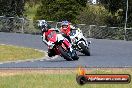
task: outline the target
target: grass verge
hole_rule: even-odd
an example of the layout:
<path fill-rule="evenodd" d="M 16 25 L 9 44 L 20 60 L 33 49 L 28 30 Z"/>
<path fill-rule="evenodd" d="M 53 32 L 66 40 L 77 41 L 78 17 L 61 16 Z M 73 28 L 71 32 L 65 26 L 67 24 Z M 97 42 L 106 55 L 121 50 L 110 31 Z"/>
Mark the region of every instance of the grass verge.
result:
<path fill-rule="evenodd" d="M 3 70 L 5 71 L 0 71 L 1 72 L 0 79 L 0 87 L 3 88 L 130 88 L 132 87 L 132 83 L 126 84 L 86 84 L 83 86 L 78 85 L 76 82 L 76 75 L 77 71 L 73 70 L 41 70 L 15 70 L 17 71 L 11 70 L 12 71 Z M 93 73 L 94 74 L 113 74 L 111 73 L 118 74 L 128 74 L 132 75 L 132 69 L 96 69 L 92 70 L 88 70 L 87 73 L 89 74 Z M 12 75 L 9 75 L 9 73 L 12 73 Z M 3 74 L 5 75 L 2 75 Z"/>
<path fill-rule="evenodd" d="M 29 48 L 20 47 L 14 46 L 4 45 L 0 45 L 0 61 L 12 61 L 19 60 L 34 59 L 41 58 L 45 56 L 45 53 L 44 52 L 40 52 L 37 50 Z"/>

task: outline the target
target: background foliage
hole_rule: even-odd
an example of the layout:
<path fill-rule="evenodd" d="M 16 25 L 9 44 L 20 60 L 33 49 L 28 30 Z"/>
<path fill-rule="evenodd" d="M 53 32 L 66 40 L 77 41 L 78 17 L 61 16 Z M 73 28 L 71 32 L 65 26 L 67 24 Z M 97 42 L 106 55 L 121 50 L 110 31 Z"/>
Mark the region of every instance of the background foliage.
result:
<path fill-rule="evenodd" d="M 75 23 L 79 23 L 94 24 L 101 25 L 105 24 L 109 26 L 118 26 L 122 27 L 124 24 L 125 20 L 126 4 L 126 0 L 99 0 L 99 3 L 94 5 L 90 3 L 87 2 L 91 0 L 8 0 L 8 2 L 5 0 L 0 0 L 0 15 L 3 16 L 10 16 L 27 17 L 34 20 L 43 19 L 55 21 L 68 20 Z M 127 0 L 129 1 L 128 18 L 128 25 L 126 26 L 131 27 L 132 25 L 132 0 Z"/>
<path fill-rule="evenodd" d="M 76 17 L 82 9 L 82 8 L 86 6 L 87 0 L 41 0 L 41 4 L 38 9 L 37 12 L 37 13 L 34 19 L 43 19 L 57 21 L 67 20 L 72 22 L 76 22 Z"/>
<path fill-rule="evenodd" d="M 24 33 L 30 33 L 40 31 L 33 26 L 37 23 L 34 21 L 41 19 L 43 19 L 57 22 L 58 21 L 67 20 L 72 22 L 73 23 L 77 23 L 75 24 L 82 23 L 87 24 L 87 26 L 83 28 L 86 32 L 87 31 L 91 30 L 91 27 L 89 25 L 105 26 L 110 27 L 117 27 L 121 28 L 117 30 L 115 35 L 116 35 L 115 39 L 123 39 L 124 33 L 124 28 L 126 8 L 126 2 L 127 0 L 96 0 L 99 1 L 97 4 L 93 4 L 92 5 L 91 0 L 8 0 L 8 2 L 4 0 L 0 0 L 0 16 L 7 16 L 4 18 L 0 17 L 0 31 L 2 30 L 6 31 L 13 32 L 17 30 L 22 28 L 22 24 L 24 27 Z M 132 0 L 128 0 L 129 3 L 128 12 L 128 16 L 127 27 L 132 27 Z M 99 33 L 102 35 L 106 33 L 110 30 L 109 35 L 111 35 L 116 32 L 114 30 L 114 29 L 109 28 L 111 29 L 106 30 L 104 30 L 108 28 L 104 28 L 97 27 L 98 30 L 94 30 L 94 34 Z M 132 36 L 131 34 L 132 32 L 131 28 L 127 30 L 127 35 Z M 23 17 L 25 21 L 24 22 L 18 17 Z M 7 18 L 11 16 L 15 17 L 14 19 L 10 18 Z M 18 21 L 16 20 L 17 18 L 18 20 Z M 85 34 L 88 35 L 88 34 L 89 33 Z"/>
<path fill-rule="evenodd" d="M 0 0 L 0 15 L 9 16 L 19 16 L 19 17 L 23 16 L 24 10 L 24 3 L 25 5 L 24 0 L 7 0 L 9 1 L 5 0 Z"/>

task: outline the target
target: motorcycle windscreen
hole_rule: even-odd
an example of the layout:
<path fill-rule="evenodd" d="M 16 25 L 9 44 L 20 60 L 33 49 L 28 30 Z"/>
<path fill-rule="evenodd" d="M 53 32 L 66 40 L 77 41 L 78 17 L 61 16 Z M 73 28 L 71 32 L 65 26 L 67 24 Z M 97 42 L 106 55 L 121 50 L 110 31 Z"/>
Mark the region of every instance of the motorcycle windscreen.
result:
<path fill-rule="evenodd" d="M 76 30 L 71 30 L 71 34 L 69 35 L 74 36 L 76 34 Z"/>
<path fill-rule="evenodd" d="M 57 35 L 55 31 L 54 31 L 50 33 L 47 37 L 48 40 L 52 42 L 56 42 L 57 40 Z"/>

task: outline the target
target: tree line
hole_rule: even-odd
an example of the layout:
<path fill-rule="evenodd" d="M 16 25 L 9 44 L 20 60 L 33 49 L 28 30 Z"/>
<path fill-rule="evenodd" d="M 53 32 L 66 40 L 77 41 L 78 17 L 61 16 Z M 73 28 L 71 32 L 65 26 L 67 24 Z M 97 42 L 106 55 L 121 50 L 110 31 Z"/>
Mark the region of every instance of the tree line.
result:
<path fill-rule="evenodd" d="M 89 3 L 88 4 L 88 0 L 7 0 L 9 1 L 4 0 L 0 0 L 0 15 L 9 16 L 14 16 L 21 17 L 25 16 L 23 15 L 25 11 L 24 7 L 25 3 L 31 4 L 29 5 L 31 6 L 35 6 L 33 5 L 39 4 L 34 20 L 43 19 L 49 20 L 56 21 L 68 20 L 74 23 L 85 23 L 90 25 L 95 24 L 99 25 L 118 26 L 123 26 L 125 21 L 126 5 L 126 0 L 100 0 L 99 3 L 100 4 L 93 5 Z M 132 25 L 132 2 L 131 0 L 127 0 L 129 1 L 128 18 L 128 24 L 127 26 L 131 27 Z"/>
<path fill-rule="evenodd" d="M 25 4 L 24 0 L 7 0 L 9 1 L 5 0 L 0 0 L 0 15 L 5 16 L 17 16 L 22 17 L 24 12 L 24 4 Z"/>

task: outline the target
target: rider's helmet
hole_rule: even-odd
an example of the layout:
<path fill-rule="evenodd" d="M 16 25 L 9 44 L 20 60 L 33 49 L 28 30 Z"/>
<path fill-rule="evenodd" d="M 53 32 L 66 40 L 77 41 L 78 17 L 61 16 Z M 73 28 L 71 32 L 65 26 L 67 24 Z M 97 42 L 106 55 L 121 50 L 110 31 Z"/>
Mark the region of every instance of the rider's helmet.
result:
<path fill-rule="evenodd" d="M 48 25 L 46 21 L 44 20 L 40 20 L 38 25 L 41 29 L 42 32 L 44 32 L 48 31 Z"/>
<path fill-rule="evenodd" d="M 66 30 L 70 28 L 70 23 L 67 21 L 62 21 L 61 24 L 62 29 Z"/>

